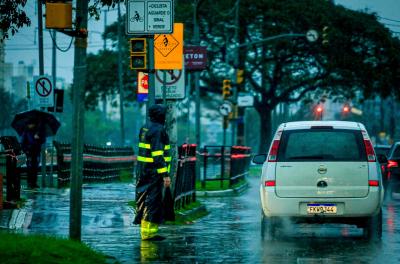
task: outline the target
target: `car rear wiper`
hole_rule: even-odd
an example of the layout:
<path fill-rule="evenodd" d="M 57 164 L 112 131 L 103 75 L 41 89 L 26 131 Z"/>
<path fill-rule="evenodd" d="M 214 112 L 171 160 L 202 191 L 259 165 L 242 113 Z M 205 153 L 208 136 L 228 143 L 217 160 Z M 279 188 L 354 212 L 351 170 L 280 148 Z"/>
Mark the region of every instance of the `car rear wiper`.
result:
<path fill-rule="evenodd" d="M 323 159 L 326 157 L 324 156 L 319 156 L 316 155 L 312 156 L 297 156 L 289 157 L 289 159 Z"/>

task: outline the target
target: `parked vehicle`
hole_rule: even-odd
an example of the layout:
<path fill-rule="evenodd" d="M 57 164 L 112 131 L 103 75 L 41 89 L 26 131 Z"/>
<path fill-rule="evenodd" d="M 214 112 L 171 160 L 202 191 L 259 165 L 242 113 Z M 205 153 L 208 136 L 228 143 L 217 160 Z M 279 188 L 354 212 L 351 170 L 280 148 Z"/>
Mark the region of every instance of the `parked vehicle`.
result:
<path fill-rule="evenodd" d="M 375 145 L 374 148 L 376 155 L 378 161 L 381 167 L 383 184 L 385 190 L 387 190 L 388 178 L 388 170 L 387 166 L 388 164 L 388 160 L 387 158 L 389 154 L 391 147 L 390 145 Z"/>
<path fill-rule="evenodd" d="M 388 192 L 391 196 L 392 191 L 397 192 L 399 191 L 400 183 L 400 170 L 399 166 L 400 160 L 400 142 L 397 142 L 392 145 L 392 147 L 389 152 L 388 157 L 387 168 L 388 188 Z"/>
<path fill-rule="evenodd" d="M 382 230 L 382 210 L 383 192 L 381 171 L 371 142 L 365 127 L 360 123 L 340 121 L 304 121 L 302 122 L 292 122 L 281 124 L 277 130 L 270 147 L 268 155 L 264 154 L 256 155 L 253 159 L 254 163 L 263 164 L 260 188 L 260 193 L 262 209 L 262 236 L 274 237 L 276 231 L 281 225 L 283 217 L 297 223 L 322 223 L 327 222 L 353 224 L 363 229 L 363 237 L 368 238 L 381 238 Z"/>

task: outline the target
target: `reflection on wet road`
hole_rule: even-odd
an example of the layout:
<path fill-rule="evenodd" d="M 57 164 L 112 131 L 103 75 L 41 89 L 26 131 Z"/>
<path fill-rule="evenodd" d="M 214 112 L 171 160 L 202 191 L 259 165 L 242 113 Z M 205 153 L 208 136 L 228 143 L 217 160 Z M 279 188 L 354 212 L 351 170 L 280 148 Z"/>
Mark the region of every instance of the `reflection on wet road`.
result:
<path fill-rule="evenodd" d="M 278 239 L 271 241 L 262 241 L 260 234 L 260 210 L 258 186 L 258 179 L 252 178 L 250 182 L 250 189 L 239 197 L 209 198 L 201 200 L 210 212 L 208 216 L 191 225 L 162 227 L 161 232 L 169 238 L 161 242 L 140 242 L 138 226 L 132 226 L 133 213 L 126 203 L 134 198 L 133 185 L 123 184 L 85 185 L 83 193 L 83 217 L 82 240 L 94 248 L 116 258 L 123 263 L 132 263 L 143 261 L 191 263 L 324 263 L 400 263 L 400 230 L 399 221 L 400 199 L 386 202 L 383 209 L 383 237 L 381 242 L 368 242 L 361 239 L 361 229 L 346 225 L 287 225 L 284 230 L 280 230 Z M 26 232 L 52 234 L 68 236 L 69 216 L 69 191 L 65 190 L 55 195 L 38 195 L 35 199 L 32 224 Z"/>

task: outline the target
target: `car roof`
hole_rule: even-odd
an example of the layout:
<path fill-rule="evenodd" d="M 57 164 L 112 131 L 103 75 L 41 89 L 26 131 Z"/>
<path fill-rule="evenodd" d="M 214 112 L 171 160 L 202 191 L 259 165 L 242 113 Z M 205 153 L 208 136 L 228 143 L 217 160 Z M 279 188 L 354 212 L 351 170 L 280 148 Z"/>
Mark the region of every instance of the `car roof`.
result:
<path fill-rule="evenodd" d="M 365 130 L 365 126 L 360 123 L 347 121 L 294 121 L 296 122 L 291 122 L 283 123 L 280 125 L 278 129 L 283 130 L 305 129 L 309 129 L 312 127 L 317 126 L 330 126 L 336 129 L 348 129 L 361 130 Z"/>
<path fill-rule="evenodd" d="M 376 144 L 378 145 L 374 145 L 374 148 L 389 149 L 391 148 L 391 145 L 390 145 Z"/>

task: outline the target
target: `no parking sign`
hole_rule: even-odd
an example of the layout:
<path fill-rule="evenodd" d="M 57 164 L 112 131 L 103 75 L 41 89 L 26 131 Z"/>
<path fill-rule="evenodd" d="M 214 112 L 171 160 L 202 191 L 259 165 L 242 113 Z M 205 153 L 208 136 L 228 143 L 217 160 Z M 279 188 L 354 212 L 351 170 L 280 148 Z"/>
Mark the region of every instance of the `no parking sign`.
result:
<path fill-rule="evenodd" d="M 48 76 L 37 76 L 35 77 L 34 78 L 34 83 L 33 92 L 37 107 L 53 107 L 54 105 L 54 89 L 53 84 L 51 80 Z"/>

